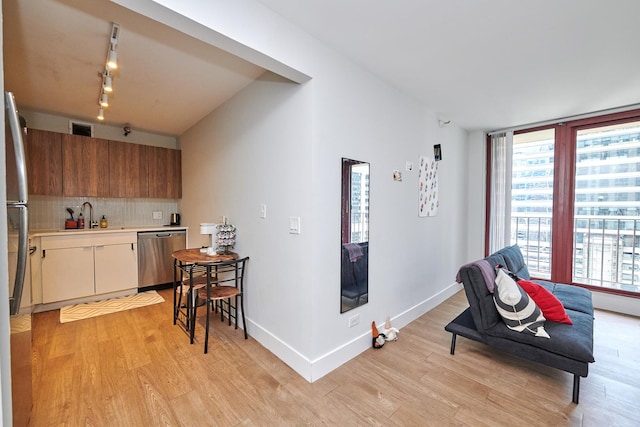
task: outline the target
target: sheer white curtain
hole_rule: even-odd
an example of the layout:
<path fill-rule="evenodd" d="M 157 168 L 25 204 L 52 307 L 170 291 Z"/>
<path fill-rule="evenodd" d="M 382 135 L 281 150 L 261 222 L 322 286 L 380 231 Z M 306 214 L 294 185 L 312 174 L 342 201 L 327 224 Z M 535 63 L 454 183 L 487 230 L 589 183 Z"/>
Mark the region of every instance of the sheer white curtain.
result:
<path fill-rule="evenodd" d="M 491 188 L 489 232 L 489 253 L 492 253 L 510 244 L 511 202 L 511 181 L 512 167 L 511 163 L 512 155 L 513 132 L 504 132 L 491 135 Z"/>

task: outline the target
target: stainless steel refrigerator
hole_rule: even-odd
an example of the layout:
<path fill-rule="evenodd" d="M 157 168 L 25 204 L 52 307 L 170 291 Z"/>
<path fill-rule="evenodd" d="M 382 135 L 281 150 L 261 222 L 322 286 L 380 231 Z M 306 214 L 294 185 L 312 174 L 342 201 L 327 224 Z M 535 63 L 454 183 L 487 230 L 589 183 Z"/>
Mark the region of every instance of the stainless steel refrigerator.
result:
<path fill-rule="evenodd" d="M 26 426 L 30 419 L 32 404 L 32 371 L 31 328 L 32 312 L 30 284 L 25 282 L 28 254 L 28 195 L 25 151 L 23 137 L 26 133 L 26 126 L 21 124 L 13 94 L 5 91 L 4 95 L 5 117 L 5 152 L 6 174 L 7 250 L 10 328 L 10 355 L 11 377 L 7 379 L 4 363 L 2 368 L 3 416 L 6 422 L 8 417 L 6 403 L 8 395 L 7 389 L 11 389 L 11 412 L 13 426 Z M 6 359 L 6 353 L 2 356 Z"/>

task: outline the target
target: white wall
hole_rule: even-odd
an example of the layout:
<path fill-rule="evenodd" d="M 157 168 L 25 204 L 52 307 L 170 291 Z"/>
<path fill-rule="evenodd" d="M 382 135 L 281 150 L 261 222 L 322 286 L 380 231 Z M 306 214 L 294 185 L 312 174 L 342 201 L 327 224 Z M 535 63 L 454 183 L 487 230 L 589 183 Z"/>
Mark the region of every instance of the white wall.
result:
<path fill-rule="evenodd" d="M 26 119 L 28 127 L 32 129 L 44 130 L 61 133 L 69 133 L 69 121 L 92 124 L 94 132 L 93 136 L 96 138 L 127 142 L 175 149 L 179 148 L 177 138 L 172 136 L 162 135 L 132 129 L 132 131 L 128 136 L 124 136 L 123 128 L 119 126 L 114 126 L 96 122 L 91 123 L 81 120 L 76 120 L 71 117 L 67 117 L 20 108 L 20 114 Z"/>
<path fill-rule="evenodd" d="M 318 47 L 310 57 L 305 69 L 311 74 L 314 91 L 314 139 L 313 143 L 314 223 L 313 311 L 315 344 L 312 355 L 315 362 L 313 377 L 321 376 L 335 364 L 343 362 L 342 356 L 355 354 L 370 345 L 370 323 L 375 320 L 379 325 L 388 314 L 397 326 L 402 326 L 439 303 L 439 293 L 451 286 L 460 257 L 458 244 L 464 231 L 463 188 L 465 157 L 463 146 L 467 134 L 455 128 L 438 128 L 435 115 L 342 57 Z M 367 161 L 371 163 L 369 273 L 369 303 L 353 312 L 337 315 L 340 274 L 339 234 L 340 230 L 340 157 Z M 420 155 L 433 155 L 433 144 L 442 144 L 443 159 L 440 163 L 440 210 L 436 218 L 418 218 L 418 184 L 417 169 Z M 347 319 L 354 314 L 360 314 L 360 326 L 356 332 L 347 327 Z M 403 172 L 403 182 L 392 181 L 392 173 L 395 168 Z M 414 172 L 404 171 L 406 161 L 414 162 Z M 316 338 L 328 334 L 333 335 L 333 343 Z"/>
<path fill-rule="evenodd" d="M 458 267 L 466 256 L 466 237 L 467 133 L 454 127 L 438 128 L 435 114 L 294 27 L 254 1 L 224 2 L 180 2 L 167 0 L 162 3 L 171 8 L 185 7 L 183 14 L 192 19 L 313 78 L 300 86 L 268 73 L 180 137 L 183 154 L 183 199 L 180 207 L 186 225 L 196 230 L 200 222 L 215 222 L 224 214 L 238 227 L 237 252 L 250 257 L 247 297 L 250 334 L 309 380 L 315 380 L 370 346 L 370 321 L 383 322 L 388 314 L 400 328 L 460 288 L 453 282 Z M 340 315 L 340 168 L 342 156 L 371 162 L 369 304 Z M 443 158 L 440 164 L 440 211 L 435 218 L 418 218 L 418 185 L 417 168 L 420 155 L 433 155 L 433 144 L 442 144 Z M 302 217 L 302 235 L 288 234 L 288 217 Z M 141 13 L 153 6 L 152 2 L 118 0 Z M 175 24 L 194 35 L 203 28 L 178 18 Z M 348 329 L 348 317 L 360 315 L 360 325 Z M 403 170 L 403 182 L 392 181 L 393 169 Z M 192 233 L 192 245 L 207 243 L 206 238 Z M 260 203 L 267 204 L 267 219 L 259 219 Z M 414 172 L 404 171 L 405 161 L 414 162 Z M 172 23 L 171 15 L 165 10 L 162 15 L 163 22 Z"/>
<path fill-rule="evenodd" d="M 237 227 L 237 242 L 235 250 L 243 256 L 250 256 L 246 304 L 250 334 L 268 347 L 287 345 L 304 355 L 310 352 L 309 333 L 312 327 L 310 285 L 312 230 L 310 225 L 312 192 L 309 118 L 312 94 L 309 87 L 295 85 L 272 74 L 267 74 L 199 123 L 181 137 L 183 168 L 183 197 L 180 207 L 183 223 L 191 228 L 191 246 L 208 244 L 208 236 L 197 235 L 201 222 L 218 222 L 223 214 Z M 300 216 L 302 220 L 302 235 L 288 234 L 288 216 Z M 305 363 L 294 356 L 290 362 L 298 370 L 305 370 Z M 267 204 L 267 219 L 259 219 L 260 204 Z M 339 302 L 336 294 L 335 308 Z"/>

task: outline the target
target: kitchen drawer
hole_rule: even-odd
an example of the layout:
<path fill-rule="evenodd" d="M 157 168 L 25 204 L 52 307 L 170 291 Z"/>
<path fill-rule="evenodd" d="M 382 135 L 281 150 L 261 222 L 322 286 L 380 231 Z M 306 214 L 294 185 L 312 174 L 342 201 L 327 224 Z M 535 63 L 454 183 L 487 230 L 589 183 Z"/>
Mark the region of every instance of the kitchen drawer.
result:
<path fill-rule="evenodd" d="M 137 233 L 133 232 L 113 233 L 104 233 L 94 234 L 90 233 L 66 234 L 62 231 L 60 236 L 42 236 L 42 250 L 55 249 L 74 248 L 96 246 L 101 246 L 137 243 Z"/>

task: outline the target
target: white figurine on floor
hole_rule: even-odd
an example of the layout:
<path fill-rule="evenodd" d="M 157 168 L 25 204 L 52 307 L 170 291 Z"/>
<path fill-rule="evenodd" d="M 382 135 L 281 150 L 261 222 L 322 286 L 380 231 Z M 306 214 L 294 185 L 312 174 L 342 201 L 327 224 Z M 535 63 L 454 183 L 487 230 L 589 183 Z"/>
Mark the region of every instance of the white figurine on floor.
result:
<path fill-rule="evenodd" d="M 385 322 L 385 328 L 384 333 L 386 341 L 395 341 L 398 339 L 398 335 L 399 331 L 397 328 L 391 326 L 390 318 L 388 315 Z"/>

